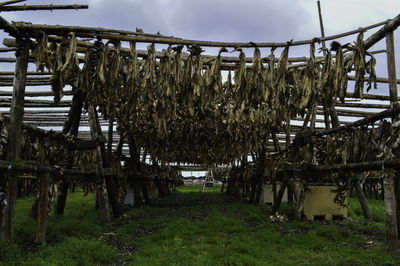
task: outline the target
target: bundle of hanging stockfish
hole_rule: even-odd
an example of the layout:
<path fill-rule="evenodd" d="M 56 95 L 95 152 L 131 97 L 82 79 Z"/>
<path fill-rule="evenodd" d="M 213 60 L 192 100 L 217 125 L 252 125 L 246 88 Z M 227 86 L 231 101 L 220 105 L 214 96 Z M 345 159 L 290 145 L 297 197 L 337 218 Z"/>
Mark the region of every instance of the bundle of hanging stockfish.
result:
<path fill-rule="evenodd" d="M 354 70 L 356 75 L 355 95 L 361 98 L 365 72 L 370 73 L 369 89 L 375 80 L 375 59 L 364 50 L 362 33 L 354 45 L 341 45 L 337 42 L 332 42 L 331 49 L 327 50 L 325 60 L 321 61 L 315 59 L 315 43 L 310 44 L 310 57 L 305 67 L 291 67 L 288 62 L 290 42 L 284 49 L 277 60 L 274 55 L 275 49 L 271 48 L 271 55 L 267 58 L 261 58 L 260 48 L 254 47 L 253 63 L 247 64 L 244 52 L 239 48 L 234 49 L 239 53 L 238 63 L 227 74 L 227 78 L 224 83 L 222 72 L 223 53 L 229 52 L 222 47 L 216 57 L 203 56 L 201 47 L 196 45 L 188 46 L 186 53 L 183 46 L 170 46 L 162 52 L 163 56 L 157 60 L 155 45 L 149 45 L 146 56 L 140 60 L 134 43 L 130 43 L 130 53 L 122 52 L 121 42 L 106 42 L 96 41 L 91 48 L 86 51 L 83 67 L 79 67 L 76 38 L 73 33 L 63 38 L 60 43 L 50 43 L 43 32 L 38 38 L 36 47 L 33 52 L 38 70 L 46 67 L 52 71 L 52 83 L 56 102 L 60 99 L 63 87 L 68 84 L 82 89 L 86 102 L 91 102 L 97 106 L 104 117 L 117 119 L 119 134 L 130 134 L 138 145 L 147 150 L 152 157 L 164 162 L 221 163 L 228 163 L 252 151 L 260 150 L 260 143 L 269 136 L 271 129 L 282 130 L 286 121 L 311 111 L 315 102 L 325 105 L 334 104 L 338 97 L 343 102 L 347 87 L 347 74 Z M 367 63 L 366 56 L 371 58 Z"/>

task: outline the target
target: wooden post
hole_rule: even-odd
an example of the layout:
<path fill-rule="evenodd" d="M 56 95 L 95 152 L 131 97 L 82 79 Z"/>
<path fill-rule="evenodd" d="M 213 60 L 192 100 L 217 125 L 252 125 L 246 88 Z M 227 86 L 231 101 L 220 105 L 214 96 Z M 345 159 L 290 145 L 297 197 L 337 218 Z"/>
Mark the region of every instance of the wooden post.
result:
<path fill-rule="evenodd" d="M 324 102 L 323 107 L 324 118 L 325 126 L 326 130 L 329 130 L 330 128 L 330 119 L 329 114 L 330 116 L 330 111 L 329 107 L 325 105 L 325 104 Z"/>
<path fill-rule="evenodd" d="M 397 216 L 396 214 L 397 210 L 396 205 L 396 200 L 394 190 L 394 184 L 395 186 L 394 177 L 394 169 L 386 169 L 384 177 L 384 184 L 385 194 L 384 194 L 386 214 L 386 234 L 387 240 L 391 241 L 394 240 L 398 240 Z"/>
<path fill-rule="evenodd" d="M 322 14 L 321 10 L 320 1 L 318 0 L 317 3 L 319 18 L 320 25 L 321 37 L 324 38 L 325 36 L 324 28 L 323 23 Z M 325 41 L 322 41 L 322 47 L 325 48 L 326 48 Z M 326 54 L 325 50 L 324 53 L 325 54 Z"/>
<path fill-rule="evenodd" d="M 396 211 L 397 217 L 398 233 L 398 237 L 400 240 L 400 181 L 398 177 L 398 171 L 396 171 L 395 174 L 396 177 L 397 175 L 397 178 L 395 178 L 395 192 L 397 212 Z"/>
<path fill-rule="evenodd" d="M 290 113 L 289 111 L 288 117 L 286 119 L 285 132 L 286 130 L 286 148 L 288 148 L 289 147 L 291 142 L 290 133 L 290 124 L 291 122 L 290 117 Z"/>
<path fill-rule="evenodd" d="M 106 224 L 110 219 L 109 207 L 108 202 L 106 195 L 106 191 L 104 191 L 104 179 L 102 175 L 103 162 L 102 157 L 101 151 L 101 147 L 99 144 L 100 139 L 98 120 L 97 112 L 93 104 L 89 104 L 88 109 L 90 126 L 91 136 L 92 140 L 98 141 L 96 156 L 96 167 L 97 167 L 96 171 L 98 179 L 98 185 L 96 193 L 97 205 L 99 209 L 101 222 L 102 224 Z"/>
<path fill-rule="evenodd" d="M 71 133 L 71 135 L 76 136 L 78 135 L 79 126 L 82 112 L 83 102 L 82 96 L 80 91 L 76 89 L 72 101 L 72 105 L 69 111 L 67 120 L 65 122 L 63 128 L 62 133 L 65 134 Z M 57 200 L 55 208 L 55 213 L 58 215 L 63 215 L 66 203 L 66 200 L 70 183 L 66 180 L 62 180 L 60 187 L 60 191 Z M 73 156 L 72 151 L 66 149 L 66 168 L 72 168 L 73 160 Z"/>
<path fill-rule="evenodd" d="M 288 192 L 288 205 L 293 206 L 294 206 L 294 200 L 298 201 L 296 193 L 296 187 L 295 183 L 293 179 L 289 179 L 288 182 L 287 186 Z"/>
<path fill-rule="evenodd" d="M 112 156 L 112 149 L 113 137 L 114 119 L 110 118 L 109 120 L 108 131 L 107 148 L 107 161 L 110 162 L 111 162 Z"/>
<path fill-rule="evenodd" d="M 336 128 L 340 126 L 340 122 L 335 108 L 333 104 L 329 107 L 329 108 L 331 119 L 333 129 L 334 128 Z"/>
<path fill-rule="evenodd" d="M 307 129 L 309 121 L 312 116 L 314 112 L 314 104 L 312 104 L 311 109 L 310 107 L 307 111 L 307 113 L 305 117 L 303 122 L 302 129 Z"/>
<path fill-rule="evenodd" d="M 133 174 L 131 178 L 131 184 L 133 185 L 134 195 L 134 201 L 135 201 L 134 205 L 138 206 L 142 205 L 142 200 L 140 196 L 140 182 L 139 178 L 138 173 L 140 162 L 140 153 L 138 148 L 132 135 L 128 135 L 128 140 L 129 152 L 131 161 L 131 165 L 130 166 L 132 170 Z M 159 195 L 160 197 L 164 196 L 163 190 L 162 188 L 161 181 L 156 177 L 157 186 L 159 191 Z M 154 160 L 152 160 L 153 165 L 157 166 L 157 162 Z"/>
<path fill-rule="evenodd" d="M 108 198 L 112 208 L 113 216 L 115 218 L 121 217 L 123 213 L 122 212 L 122 208 L 119 199 L 119 183 L 116 176 L 110 176 L 108 175 L 104 178 L 106 183 L 107 189 Z M 107 151 L 104 143 L 100 143 L 103 160 L 103 167 L 110 168 L 112 167 L 112 151 L 113 133 L 113 129 L 114 119 L 110 118 L 109 123 L 108 130 Z M 97 118 L 98 127 L 98 131 L 100 135 L 102 134 L 100 125 Z"/>
<path fill-rule="evenodd" d="M 283 196 L 288 184 L 288 179 L 286 178 L 285 177 L 282 183 L 277 196 L 275 200 L 274 200 L 272 212 L 274 215 L 277 212 L 280 206 Z"/>
<path fill-rule="evenodd" d="M 394 39 L 393 32 L 386 33 L 387 56 L 387 61 L 388 75 L 390 94 L 390 101 L 392 106 L 398 103 L 397 81 L 396 72 L 395 58 L 394 43 Z"/>
<path fill-rule="evenodd" d="M 314 131 L 315 127 L 316 119 L 317 107 L 317 103 L 315 100 L 315 103 L 313 105 L 313 110 L 311 119 L 310 124 L 310 129 Z"/>
<path fill-rule="evenodd" d="M 395 173 L 394 169 L 388 169 L 384 171 L 384 178 L 383 180 L 385 192 L 384 196 L 385 200 L 386 218 L 386 236 L 388 241 L 397 240 L 399 239 L 398 231 L 397 216 L 397 211 L 395 191 L 395 183 L 394 181 L 395 177 Z M 387 63 L 389 83 L 391 106 L 393 106 L 398 104 L 397 96 L 398 98 L 397 88 L 395 58 L 394 45 L 394 41 L 393 32 L 387 32 L 386 35 L 387 57 Z M 392 159 L 391 151 L 392 149 L 391 145 L 392 141 L 390 141 L 389 144 L 390 146 L 386 155 L 385 156 L 385 160 Z M 397 116 L 392 116 L 392 123 L 396 121 Z"/>
<path fill-rule="evenodd" d="M 18 39 L 18 49 L 16 53 L 16 58 L 15 71 L 13 85 L 13 94 L 10 111 L 10 119 L 11 119 L 7 152 L 7 160 L 12 161 L 16 161 L 20 160 L 22 133 L 22 121 L 24 113 L 24 102 L 26 78 L 29 52 L 29 44 L 27 40 L 23 39 Z M 7 194 L 7 204 L 3 213 L 4 215 L 0 214 L 0 227 L 0 240 L 9 240 L 13 243 L 14 229 L 14 220 L 16 200 L 18 189 L 18 173 L 12 172 L 9 181 L 8 179 Z"/>
<path fill-rule="evenodd" d="M 359 176 L 356 176 L 355 186 L 357 193 L 358 198 L 365 218 L 366 219 L 369 221 L 372 221 L 372 217 L 370 211 L 365 195 L 361 185 L 360 180 L 361 175 L 357 175 Z"/>
<path fill-rule="evenodd" d="M 297 203 L 295 217 L 296 215 L 296 220 L 300 221 L 302 218 L 304 210 L 303 211 L 304 206 L 305 192 L 306 188 L 306 184 L 305 180 L 302 179 L 304 178 L 301 178 L 299 186 L 299 191 Z"/>
<path fill-rule="evenodd" d="M 122 154 L 122 152 L 124 141 L 124 135 L 120 135 L 120 137 L 118 141 L 117 146 L 116 146 L 114 154 L 115 154 L 115 158 L 119 158 Z"/>
<path fill-rule="evenodd" d="M 334 128 L 340 126 L 339 120 L 334 106 L 333 104 L 328 107 L 325 107 L 324 105 L 324 112 L 326 127 L 326 129 L 329 129 L 329 126 L 327 126 L 327 123 L 331 123 L 329 121 L 329 113 L 330 115 L 333 129 Z M 325 36 L 324 26 L 323 23 L 322 14 L 321 10 L 320 1 L 318 0 L 317 2 L 319 18 L 320 25 L 321 37 L 324 38 Z M 326 48 L 325 41 L 322 41 L 322 47 L 325 48 Z M 325 49 L 324 51 L 324 55 L 325 57 L 327 53 Z"/>
<path fill-rule="evenodd" d="M 49 177 L 49 173 L 45 173 L 40 175 L 39 196 L 38 208 L 37 215 L 36 234 L 34 243 L 35 242 L 37 244 L 41 244 L 45 240 L 46 224 L 47 211 L 48 201 Z"/>
<path fill-rule="evenodd" d="M 296 212 L 295 214 L 296 220 L 300 221 L 303 217 L 304 211 L 304 203 L 306 191 L 308 183 L 307 181 L 309 177 L 310 176 L 304 176 L 304 174 L 310 174 L 309 172 L 303 173 L 305 172 L 302 172 L 300 177 L 299 190 L 297 199 Z M 311 164 L 314 160 L 314 155 L 315 157 L 314 150 L 314 146 L 311 142 L 309 145 L 309 156 L 305 156 L 307 159 L 306 163 L 307 163 Z"/>

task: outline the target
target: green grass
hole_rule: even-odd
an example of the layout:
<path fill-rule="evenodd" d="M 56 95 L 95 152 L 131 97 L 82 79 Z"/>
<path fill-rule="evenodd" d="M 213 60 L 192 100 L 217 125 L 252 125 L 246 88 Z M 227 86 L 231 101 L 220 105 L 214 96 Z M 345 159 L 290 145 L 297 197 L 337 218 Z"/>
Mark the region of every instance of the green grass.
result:
<path fill-rule="evenodd" d="M 205 187 L 203 190 L 203 185 L 198 184 L 195 185 L 188 185 L 182 186 L 177 188 L 177 193 L 189 193 L 193 192 L 206 193 L 217 193 L 220 191 L 221 187 L 221 185 L 217 185 L 214 187 Z"/>
<path fill-rule="evenodd" d="M 48 218 L 47 243 L 36 250 L 31 250 L 34 233 L 34 222 L 28 215 L 33 198 L 17 200 L 16 227 L 17 245 L 11 246 L 6 243 L 0 243 L 0 265 L 108 265 L 116 262 L 134 265 L 396 265 L 400 264 L 400 250 L 392 247 L 388 249 L 384 244 L 384 225 L 385 213 L 382 201 L 369 201 L 374 222 L 369 223 L 364 220 L 357 199 L 349 199 L 349 219 L 341 222 L 298 222 L 291 219 L 284 222 L 274 222 L 269 219 L 271 208 L 266 205 L 254 205 L 238 202 L 232 198 L 219 193 L 219 187 L 202 190 L 200 185 L 179 187 L 177 192 L 162 199 L 154 199 L 149 206 L 138 208 L 126 208 L 124 217 L 114 220 L 108 226 L 100 226 L 97 214 L 94 210 L 94 195 L 90 194 L 86 197 L 82 197 L 82 193 L 74 193 L 69 195 L 64 217 L 52 216 Z M 293 214 L 293 208 L 283 204 L 278 212 L 290 218 Z"/>

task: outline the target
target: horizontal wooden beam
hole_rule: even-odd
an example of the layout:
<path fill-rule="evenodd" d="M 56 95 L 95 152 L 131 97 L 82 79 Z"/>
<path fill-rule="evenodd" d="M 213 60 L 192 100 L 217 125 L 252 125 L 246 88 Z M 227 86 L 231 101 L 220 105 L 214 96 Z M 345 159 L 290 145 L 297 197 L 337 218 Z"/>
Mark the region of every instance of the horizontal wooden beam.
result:
<path fill-rule="evenodd" d="M 382 109 L 386 109 L 390 108 L 390 105 L 388 104 L 382 104 L 364 103 L 358 103 L 350 102 L 347 102 L 343 103 L 336 103 L 335 107 L 336 106 L 341 107 L 361 108 L 367 108 Z"/>
<path fill-rule="evenodd" d="M 391 168 L 400 169 L 400 160 L 383 160 L 381 161 L 362 162 L 354 163 L 341 164 L 325 165 L 303 165 L 299 166 L 293 165 L 287 165 L 281 170 L 285 171 L 302 172 L 306 172 L 310 175 L 314 172 L 331 172 L 344 171 L 361 172 L 377 170 L 381 170 L 384 168 L 388 169 Z M 306 176 L 308 178 L 311 176 Z"/>
<path fill-rule="evenodd" d="M 84 33 L 85 32 L 94 33 L 92 32 L 101 33 L 121 34 L 123 35 L 146 36 L 151 37 L 166 38 L 181 39 L 173 36 L 165 36 L 161 34 L 154 34 L 146 33 L 138 31 L 132 31 L 112 29 L 108 29 L 100 27 L 91 27 L 73 26 L 53 25 L 39 24 L 35 24 L 24 22 L 12 22 L 12 25 L 19 29 L 23 29 L 26 31 L 43 31 L 49 34 L 53 34 L 57 35 L 61 33 L 80 32 Z"/>
<path fill-rule="evenodd" d="M 25 92 L 25 94 L 26 97 L 50 97 L 55 95 L 54 92 L 48 91 L 29 91 Z M 0 91 L 0 97 L 12 97 L 12 92 L 10 91 Z M 63 95 L 73 95 L 73 92 L 71 91 L 65 91 L 64 90 Z"/>
<path fill-rule="evenodd" d="M 341 131 L 348 130 L 353 128 L 370 124 L 382 119 L 386 118 L 391 117 L 399 113 L 400 113 L 400 104 L 396 105 L 392 108 L 381 112 L 356 121 L 352 123 L 342 126 L 328 130 L 327 130 L 320 132 L 315 132 L 315 136 L 319 137 L 327 135 L 329 135 L 337 133 Z"/>
<path fill-rule="evenodd" d="M 49 137 L 57 140 L 62 141 L 68 145 L 73 145 L 77 142 L 78 148 L 82 146 L 82 149 L 86 149 L 88 147 L 92 147 L 93 143 L 79 138 L 74 140 L 69 139 L 68 136 L 53 130 L 49 131 L 41 129 L 26 123 L 22 123 L 22 128 L 28 131 L 37 136 L 42 137 Z M 10 119 L 7 115 L 1 114 L 0 115 L 0 120 L 6 121 L 6 123 L 10 123 Z"/>
<path fill-rule="evenodd" d="M 4 6 L 12 4 L 14 4 L 27 1 L 28 0 L 12 0 L 8 1 L 0 2 L 0 6 Z"/>
<path fill-rule="evenodd" d="M 44 72 L 32 71 L 28 71 L 27 74 L 27 76 L 32 76 L 30 75 L 37 76 L 43 76 L 50 75 L 53 73 L 49 72 Z M 10 71 L 0 71 L 0 76 L 3 76 L 14 75 L 14 72 Z"/>
<path fill-rule="evenodd" d="M 83 9 L 88 9 L 88 5 L 55 5 L 49 4 L 51 5 L 20 5 L 4 6 L 6 5 L 0 6 L 0 12 L 9 11 L 28 11 L 47 10 L 51 11 L 56 10 L 65 10 L 76 9 L 74 10 Z"/>
<path fill-rule="evenodd" d="M 67 169 L 59 167 L 51 167 L 43 166 L 36 164 L 31 163 L 33 162 L 17 161 L 6 161 L 0 160 L 0 170 L 5 171 L 3 170 L 11 171 L 15 171 L 23 173 L 47 173 L 52 174 L 54 177 L 68 175 L 73 176 L 77 175 L 82 176 L 95 176 L 97 172 L 93 171 L 84 171 L 76 169 Z"/>
<path fill-rule="evenodd" d="M 381 83 L 386 83 L 390 82 L 388 80 L 388 78 L 385 78 L 377 77 L 376 80 L 376 82 Z M 350 75 L 349 74 L 348 79 L 353 81 L 355 80 L 355 76 Z M 364 80 L 366 82 L 369 80 L 368 77 L 365 77 Z M 397 79 L 397 84 L 400 84 L 400 79 Z"/>
<path fill-rule="evenodd" d="M 205 47 L 247 47 L 249 48 L 257 46 L 258 47 L 284 47 L 288 45 L 292 46 L 299 45 L 306 45 L 315 42 L 319 42 L 331 40 L 351 35 L 377 27 L 383 25 L 387 23 L 387 21 L 382 22 L 378 23 L 372 25 L 347 32 L 335 35 L 329 36 L 324 38 L 318 37 L 308 40 L 297 41 L 287 42 L 256 42 L 258 43 L 250 42 L 227 42 L 209 41 L 191 40 L 175 38 L 176 37 L 170 38 L 151 36 L 135 36 L 123 34 L 100 33 L 94 32 L 81 32 L 83 31 L 76 32 L 76 36 L 87 38 L 91 38 L 98 37 L 104 39 L 124 41 L 130 41 L 150 43 L 170 44 L 183 45 L 197 45 Z M 61 29 L 61 26 L 58 26 L 59 30 Z"/>

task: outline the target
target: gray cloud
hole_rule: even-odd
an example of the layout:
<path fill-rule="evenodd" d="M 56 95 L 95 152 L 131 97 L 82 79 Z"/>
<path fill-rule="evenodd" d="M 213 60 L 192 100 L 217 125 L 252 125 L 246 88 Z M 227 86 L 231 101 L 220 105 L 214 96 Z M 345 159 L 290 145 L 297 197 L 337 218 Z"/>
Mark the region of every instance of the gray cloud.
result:
<path fill-rule="evenodd" d="M 37 23 L 75 25 L 97 26 L 133 30 L 137 27 L 142 28 L 147 32 L 155 33 L 159 31 L 163 34 L 193 39 L 236 41 L 285 41 L 293 38 L 300 39 L 299 33 L 302 26 L 313 26 L 308 19 L 310 10 L 294 5 L 292 0 L 275 1 L 255 0 L 251 1 L 237 0 L 205 0 L 201 1 L 177 0 L 173 1 L 165 0 L 133 1 L 114 1 L 94 0 L 78 2 L 89 4 L 89 10 L 71 11 L 57 11 L 51 12 L 41 11 L 6 14 L 4 18 L 12 20 L 25 20 Z M 31 0 L 30 4 L 35 4 L 41 1 Z"/>

